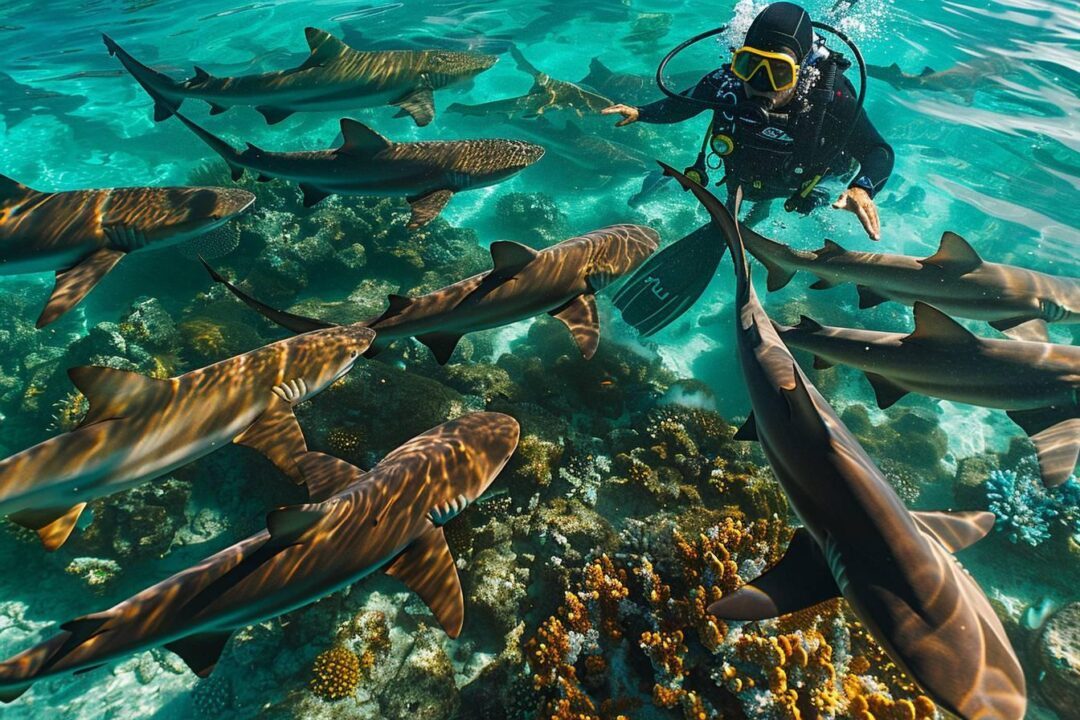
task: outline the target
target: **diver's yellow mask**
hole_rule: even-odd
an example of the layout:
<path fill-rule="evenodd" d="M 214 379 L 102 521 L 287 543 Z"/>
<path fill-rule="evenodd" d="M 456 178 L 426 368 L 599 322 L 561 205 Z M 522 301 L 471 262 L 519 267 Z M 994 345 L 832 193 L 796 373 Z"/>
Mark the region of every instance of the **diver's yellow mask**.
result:
<path fill-rule="evenodd" d="M 749 46 L 743 46 L 735 51 L 731 64 L 732 73 L 742 81 L 749 83 L 756 76 L 764 70 L 771 89 L 778 92 L 792 88 L 796 83 L 798 71 L 798 67 L 794 60 L 787 54 L 760 50 Z"/>

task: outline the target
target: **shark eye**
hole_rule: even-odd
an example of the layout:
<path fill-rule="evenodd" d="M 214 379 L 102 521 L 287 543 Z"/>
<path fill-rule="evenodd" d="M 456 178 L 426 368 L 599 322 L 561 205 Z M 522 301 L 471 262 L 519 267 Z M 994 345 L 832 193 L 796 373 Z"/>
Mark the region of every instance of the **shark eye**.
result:
<path fill-rule="evenodd" d="M 353 350 L 350 355 L 350 357 L 354 359 L 358 357 L 358 352 L 359 351 Z"/>

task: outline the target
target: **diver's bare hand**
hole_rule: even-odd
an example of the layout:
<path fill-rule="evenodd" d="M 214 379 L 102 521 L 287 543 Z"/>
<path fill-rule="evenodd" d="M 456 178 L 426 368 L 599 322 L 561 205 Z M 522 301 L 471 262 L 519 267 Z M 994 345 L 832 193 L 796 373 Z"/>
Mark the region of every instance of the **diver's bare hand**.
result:
<path fill-rule="evenodd" d="M 639 121 L 639 112 L 638 108 L 622 104 L 615 104 L 601 110 L 601 114 L 605 115 L 618 114 L 623 116 L 621 120 L 616 123 L 616 127 L 621 127 Z"/>
<path fill-rule="evenodd" d="M 880 240 L 880 221 L 876 206 L 866 190 L 860 187 L 853 187 L 846 190 L 833 205 L 833 208 L 850 211 L 856 215 L 870 238 L 875 241 Z"/>

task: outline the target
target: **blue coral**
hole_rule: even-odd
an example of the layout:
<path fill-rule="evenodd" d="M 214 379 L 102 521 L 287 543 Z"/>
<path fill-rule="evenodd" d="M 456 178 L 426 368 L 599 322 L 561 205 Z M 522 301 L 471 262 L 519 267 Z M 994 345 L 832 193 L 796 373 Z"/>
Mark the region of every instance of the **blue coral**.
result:
<path fill-rule="evenodd" d="M 1080 533 L 1080 483 L 1073 477 L 1059 487 L 1050 489 L 1044 487 L 1041 481 L 1037 464 L 1033 457 L 1019 463 L 1016 470 L 995 470 L 990 473 L 987 483 L 987 496 L 989 503 L 989 510 L 997 516 L 996 528 L 1005 533 L 1013 543 L 1022 542 L 1035 548 L 1050 538 L 1054 527 L 1065 527 L 1070 534 Z"/>

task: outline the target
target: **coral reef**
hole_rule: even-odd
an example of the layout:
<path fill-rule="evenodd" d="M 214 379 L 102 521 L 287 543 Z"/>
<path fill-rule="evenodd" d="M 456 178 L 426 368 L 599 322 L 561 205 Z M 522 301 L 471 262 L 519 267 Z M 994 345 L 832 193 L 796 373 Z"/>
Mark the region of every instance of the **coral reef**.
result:
<path fill-rule="evenodd" d="M 1063 718 L 1071 716 L 1080 704 L 1080 603 L 1073 602 L 1055 613 L 1044 625 L 1036 645 L 1040 676 L 1039 693 Z"/>
<path fill-rule="evenodd" d="M 1050 539 L 1054 528 L 1060 528 L 1072 535 L 1080 534 L 1080 485 L 1074 477 L 1058 488 L 1045 488 L 1041 480 L 1037 461 L 1032 455 L 1020 462 L 1015 469 L 994 469 L 989 472 L 985 489 L 989 510 L 997 516 L 996 529 L 1005 533 L 1012 543 L 1023 543 L 1035 548 Z"/>
<path fill-rule="evenodd" d="M 326 700 L 338 700 L 352 695 L 358 687 L 361 676 L 361 659 L 352 651 L 341 646 L 331 648 L 318 655 L 313 665 L 310 686 L 313 693 Z"/>

